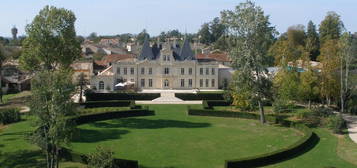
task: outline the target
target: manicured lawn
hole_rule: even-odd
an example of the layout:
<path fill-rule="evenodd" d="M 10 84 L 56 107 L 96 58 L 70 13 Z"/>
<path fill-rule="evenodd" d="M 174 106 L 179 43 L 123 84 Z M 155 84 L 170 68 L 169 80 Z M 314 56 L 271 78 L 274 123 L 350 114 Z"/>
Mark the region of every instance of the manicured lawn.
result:
<path fill-rule="evenodd" d="M 302 155 L 293 159 L 273 165 L 268 166 L 266 167 L 273 168 L 304 168 L 302 167 L 317 168 L 333 167 L 340 168 L 356 168 L 357 166 L 342 159 L 338 156 L 336 152 L 338 140 L 336 136 L 332 135 L 329 130 L 323 129 L 313 129 L 314 132 L 319 136 L 320 140 L 318 144 L 314 148 Z M 353 146 L 355 147 L 351 146 L 350 152 L 357 152 L 357 145 Z"/>
<path fill-rule="evenodd" d="M 223 167 L 225 159 L 234 159 L 264 153 L 275 150 L 293 143 L 298 140 L 301 134 L 292 129 L 259 124 L 257 121 L 249 120 L 226 118 L 187 116 L 186 113 L 187 105 L 151 105 L 150 108 L 155 110 L 157 116 L 140 117 L 102 121 L 79 126 L 79 137 L 74 140 L 72 144 L 72 149 L 79 152 L 86 153 L 94 151 L 97 145 L 107 146 L 115 151 L 115 156 L 126 159 L 139 160 L 141 167 L 152 167 L 202 168 L 200 167 L 210 168 Z"/>
<path fill-rule="evenodd" d="M 249 120 L 191 116 L 185 115 L 186 105 L 153 105 L 149 107 L 156 110 L 156 116 L 111 120 L 79 126 L 81 137 L 74 140 L 72 148 L 85 153 L 93 151 L 96 145 L 100 144 L 113 148 L 117 157 L 139 160 L 143 168 L 171 167 L 180 168 L 192 167 L 223 168 L 223 159 L 233 159 L 273 150 L 291 143 L 295 141 L 298 134 L 292 130 L 270 126 L 261 126 L 258 122 Z M 345 138 L 340 139 L 325 129 L 313 129 L 321 139 L 314 148 L 300 156 L 280 163 L 268 166 L 274 168 L 298 168 L 302 167 L 317 168 L 322 168 L 326 166 L 334 166 L 338 168 L 353 168 L 357 166 L 352 164 L 355 159 L 357 151 L 357 145 Z M 29 144 L 25 139 L 25 135 L 31 129 L 30 118 L 25 116 L 25 121 L 9 125 L 5 128 L 0 128 L 0 168 L 44 167 L 44 157 L 36 146 Z M 66 162 L 60 165 L 65 168 L 86 168 L 83 164 Z"/>

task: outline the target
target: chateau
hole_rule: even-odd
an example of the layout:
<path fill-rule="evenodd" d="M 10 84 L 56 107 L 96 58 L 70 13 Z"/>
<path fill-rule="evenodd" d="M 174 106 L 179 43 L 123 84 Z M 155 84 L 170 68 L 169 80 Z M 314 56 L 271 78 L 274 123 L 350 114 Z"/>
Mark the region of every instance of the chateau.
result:
<path fill-rule="evenodd" d="M 140 54 L 136 57 L 124 59 L 114 62 L 106 69 L 91 78 L 91 87 L 99 91 L 111 91 L 116 90 L 116 85 L 127 82 L 133 84 L 140 89 L 218 89 L 219 85 L 219 62 L 208 59 L 196 59 L 196 57 L 192 50 L 188 40 L 184 40 L 182 47 L 174 42 L 168 42 L 158 45 L 156 43 L 150 46 L 149 40 L 145 39 Z"/>

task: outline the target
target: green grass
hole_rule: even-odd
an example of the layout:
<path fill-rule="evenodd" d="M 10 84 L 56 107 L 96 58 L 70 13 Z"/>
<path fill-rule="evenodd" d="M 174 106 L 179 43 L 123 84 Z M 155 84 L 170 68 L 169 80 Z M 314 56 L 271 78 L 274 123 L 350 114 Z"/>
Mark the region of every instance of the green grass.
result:
<path fill-rule="evenodd" d="M 265 167 L 270 168 L 304 168 L 302 167 L 317 168 L 331 167 L 342 168 L 356 168 L 357 166 L 342 159 L 338 156 L 336 151 L 337 147 L 338 140 L 336 136 L 332 135 L 329 130 L 323 129 L 312 129 L 318 135 L 320 139 L 317 145 L 312 149 L 306 153 L 300 156 L 290 160 L 276 164 Z M 356 152 L 357 150 L 356 145 L 352 150 Z"/>
<path fill-rule="evenodd" d="M 129 118 L 122 120 L 112 120 L 79 126 L 82 130 L 79 134 L 83 137 L 75 139 L 72 148 L 82 152 L 90 152 L 94 150 L 96 145 L 100 144 L 111 147 L 116 152 L 116 156 L 123 158 L 136 159 L 143 165 L 142 168 L 171 166 L 177 168 L 193 167 L 198 168 L 204 167 L 223 168 L 223 160 L 228 159 L 233 159 L 258 153 L 270 151 L 277 148 L 288 144 L 294 142 L 296 134 L 294 131 L 278 128 L 271 126 L 262 126 L 255 121 L 238 119 L 189 116 L 185 114 L 186 106 L 180 105 L 153 105 L 149 107 L 156 110 L 157 116 Z M 347 161 L 354 160 L 357 149 L 357 145 L 349 141 L 342 145 L 338 145 L 338 137 L 332 135 L 330 131 L 325 129 L 318 128 L 314 130 L 321 139 L 314 148 L 300 156 L 274 165 L 266 166 L 273 168 L 298 168 L 302 167 L 317 168 L 322 168 L 326 166 L 334 166 L 338 168 L 353 168 L 357 166 Z M 0 129 L 0 168 L 44 167 L 44 157 L 36 146 L 29 144 L 25 139 L 25 135 L 31 129 L 30 118 L 24 117 L 25 121 L 9 125 L 4 129 Z M 67 162 L 60 165 L 65 168 L 85 168 L 85 165 L 75 163 Z M 337 149 L 345 153 L 337 155 Z M 339 156 L 346 157 L 346 160 L 340 158 Z M 262 134 L 264 138 L 256 135 Z"/>
<path fill-rule="evenodd" d="M 210 168 L 223 167 L 224 160 L 240 158 L 273 151 L 293 143 L 297 141 L 301 134 L 293 129 L 259 124 L 257 121 L 249 120 L 226 118 L 187 116 L 186 113 L 187 105 L 151 105 L 149 108 L 155 110 L 157 116 L 140 117 L 102 121 L 79 126 L 79 137 L 74 139 L 71 147 L 75 151 L 85 153 L 93 152 L 97 145 L 106 146 L 114 150 L 115 156 L 126 159 L 134 160 L 138 160 L 142 167 L 150 167 L 161 168 L 165 167 L 204 168 Z"/>
<path fill-rule="evenodd" d="M 9 94 L 3 95 L 3 104 L 5 104 L 9 102 L 10 100 L 14 99 L 23 98 L 31 95 L 31 92 L 27 91 L 22 91 L 24 92 L 21 92 L 13 94 Z"/>

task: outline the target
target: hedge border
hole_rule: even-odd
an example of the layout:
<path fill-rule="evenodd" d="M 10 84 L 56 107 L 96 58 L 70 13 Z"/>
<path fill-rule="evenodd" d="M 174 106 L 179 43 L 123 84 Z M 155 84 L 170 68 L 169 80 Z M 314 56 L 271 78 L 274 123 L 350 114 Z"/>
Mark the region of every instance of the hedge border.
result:
<path fill-rule="evenodd" d="M 105 100 L 103 101 L 88 101 L 83 103 L 79 103 L 80 106 L 84 106 L 84 108 L 89 108 L 106 107 L 131 107 L 135 106 L 135 101 L 131 100 Z"/>
<path fill-rule="evenodd" d="M 132 110 L 104 112 L 91 114 L 86 114 L 71 118 L 70 120 L 76 122 L 77 125 L 79 125 L 93 122 L 105 120 L 117 118 L 124 118 L 131 117 L 144 116 L 148 116 L 155 115 L 155 112 L 151 110 L 145 109 L 132 109 Z M 86 164 L 88 163 L 87 158 L 88 160 L 87 155 L 76 152 L 73 151 L 62 146 L 62 150 L 60 152 L 60 157 L 68 161 L 78 162 Z M 129 168 L 139 168 L 139 164 L 138 160 L 129 160 L 117 158 L 113 158 L 114 166 L 112 167 Z"/>
<path fill-rule="evenodd" d="M 156 98 L 160 97 L 160 93 L 87 93 L 85 94 L 87 102 L 88 101 L 98 101 L 115 100 L 152 100 Z"/>
<path fill-rule="evenodd" d="M 294 143 L 288 146 L 278 150 L 271 152 L 263 154 L 231 160 L 225 160 L 225 168 L 246 168 L 264 166 L 284 160 L 290 158 L 298 153 L 310 148 L 314 144 L 315 140 L 314 134 L 311 129 L 306 126 L 306 125 L 289 121 L 273 116 L 266 116 L 267 121 L 272 122 L 296 129 L 304 133 L 304 136 Z M 259 115 L 255 114 L 238 112 L 218 111 L 214 110 L 200 109 L 188 109 L 188 115 L 210 116 L 219 117 L 246 118 L 244 119 L 259 119 Z"/>
<path fill-rule="evenodd" d="M 187 101 L 196 100 L 224 100 L 224 94 L 222 93 L 191 93 L 175 93 L 175 97 L 176 97 L 183 100 Z"/>

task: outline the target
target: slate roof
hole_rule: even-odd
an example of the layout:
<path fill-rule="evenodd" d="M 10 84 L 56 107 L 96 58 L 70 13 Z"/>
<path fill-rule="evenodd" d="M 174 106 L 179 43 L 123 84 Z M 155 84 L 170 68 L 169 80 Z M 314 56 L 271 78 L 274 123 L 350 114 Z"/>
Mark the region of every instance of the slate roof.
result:
<path fill-rule="evenodd" d="M 153 55 L 152 47 L 151 49 L 150 44 L 148 38 L 146 37 L 144 41 L 142 49 L 140 54 L 138 58 L 140 60 L 146 60 L 144 59 L 150 60 L 154 60 L 155 58 L 154 53 Z"/>
<path fill-rule="evenodd" d="M 181 47 L 178 45 L 171 46 L 169 49 L 171 48 L 174 59 L 179 61 L 188 60 L 194 60 L 196 59 L 194 54 L 192 50 L 188 39 L 185 39 L 182 47 Z M 149 39 L 145 38 L 141 52 L 139 56 L 138 55 L 138 60 L 155 60 L 159 58 L 161 48 L 156 44 L 153 45 L 153 47 L 150 47 Z"/>
<path fill-rule="evenodd" d="M 183 45 L 180 51 L 180 54 L 179 54 L 181 58 L 181 60 L 194 60 L 195 58 L 194 54 L 190 46 L 190 44 L 187 38 L 185 38 Z"/>

